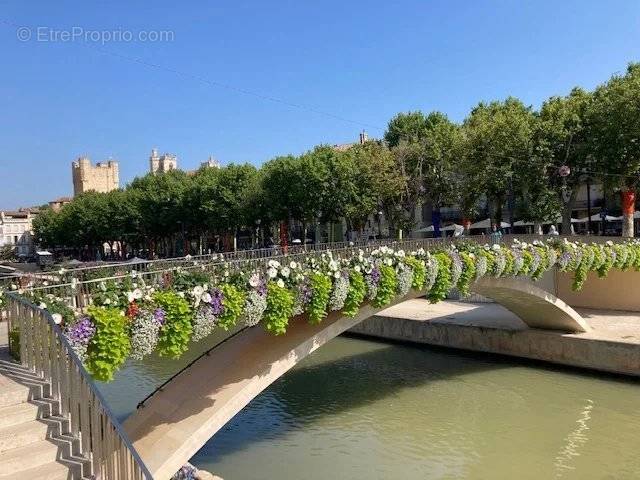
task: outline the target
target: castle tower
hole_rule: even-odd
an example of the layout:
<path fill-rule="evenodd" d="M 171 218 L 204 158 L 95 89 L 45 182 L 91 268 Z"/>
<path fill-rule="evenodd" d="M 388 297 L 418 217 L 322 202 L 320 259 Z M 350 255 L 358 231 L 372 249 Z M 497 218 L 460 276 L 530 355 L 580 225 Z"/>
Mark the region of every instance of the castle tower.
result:
<path fill-rule="evenodd" d="M 72 175 L 74 191 L 74 195 L 89 191 L 104 192 L 108 192 L 119 188 L 119 165 L 117 161 L 110 160 L 105 163 L 98 163 L 93 167 L 90 160 L 87 156 L 82 156 L 72 163 Z"/>
<path fill-rule="evenodd" d="M 178 169 L 177 156 L 172 154 L 165 153 L 161 155 L 158 154 L 158 150 L 154 148 L 151 153 L 151 156 L 149 157 L 150 167 L 150 173 L 162 173 Z"/>
<path fill-rule="evenodd" d="M 154 147 L 151 152 L 151 154 L 149 158 L 150 170 L 151 173 L 155 173 L 159 170 L 160 162 L 160 158 L 158 154 L 158 150 Z"/>

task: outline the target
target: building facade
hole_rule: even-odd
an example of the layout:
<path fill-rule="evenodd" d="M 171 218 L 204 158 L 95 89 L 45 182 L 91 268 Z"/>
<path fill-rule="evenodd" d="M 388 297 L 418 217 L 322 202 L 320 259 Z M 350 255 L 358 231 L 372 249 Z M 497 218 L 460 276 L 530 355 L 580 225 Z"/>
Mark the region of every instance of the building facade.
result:
<path fill-rule="evenodd" d="M 161 155 L 158 154 L 158 150 L 154 148 L 151 153 L 150 158 L 149 156 L 150 173 L 164 173 L 173 170 L 177 170 L 178 164 L 177 156 L 172 154 L 165 153 Z"/>
<path fill-rule="evenodd" d="M 35 215 L 28 209 L 14 211 L 0 211 L 0 248 L 8 246 L 12 246 L 15 250 L 16 256 L 26 256 L 31 255 L 34 251 L 34 246 L 32 230 L 32 221 Z"/>
<path fill-rule="evenodd" d="M 72 174 L 74 190 L 74 196 L 89 191 L 103 192 L 108 192 L 119 188 L 119 166 L 117 161 L 108 160 L 107 162 L 97 163 L 94 167 L 88 157 L 84 156 L 73 162 L 72 163 Z"/>

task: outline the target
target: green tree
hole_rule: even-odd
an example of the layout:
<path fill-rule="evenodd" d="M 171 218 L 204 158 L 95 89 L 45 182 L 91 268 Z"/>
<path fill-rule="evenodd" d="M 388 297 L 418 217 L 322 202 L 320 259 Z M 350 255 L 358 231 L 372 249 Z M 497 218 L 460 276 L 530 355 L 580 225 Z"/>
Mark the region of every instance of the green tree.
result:
<path fill-rule="evenodd" d="M 591 121 L 590 138 L 598 169 L 606 174 L 603 178 L 605 185 L 620 189 L 623 199 L 623 236 L 632 237 L 634 233 L 633 218 L 635 195 L 640 178 L 640 63 L 631 63 L 624 75 L 615 75 L 606 83 L 596 89 L 590 115 Z"/>
<path fill-rule="evenodd" d="M 562 213 L 562 232 L 566 234 L 571 231 L 571 216 L 575 203 L 577 193 L 585 178 L 585 174 L 590 168 L 591 150 L 588 140 L 589 112 L 593 98 L 591 94 L 579 88 L 574 88 L 569 95 L 564 97 L 554 96 L 544 102 L 538 116 L 538 127 L 536 135 L 536 166 L 528 177 L 538 184 L 534 189 L 534 194 L 549 198 L 549 204 L 555 206 L 560 204 Z M 560 166 L 568 166 L 572 173 L 566 177 L 560 177 L 558 170 Z M 539 182 L 542 178 L 555 194 L 556 198 L 552 199 Z M 523 203 L 531 205 L 528 201 Z"/>
<path fill-rule="evenodd" d="M 427 119 L 421 111 L 415 111 L 413 112 L 399 113 L 389 121 L 384 137 L 389 147 L 395 147 L 399 145 L 403 142 L 412 143 L 419 143 L 423 141 L 426 134 L 427 126 Z"/>
<path fill-rule="evenodd" d="M 518 99 L 510 97 L 503 101 L 494 101 L 488 104 L 480 102 L 465 120 L 463 125 L 465 138 L 465 167 L 470 177 L 482 185 L 492 206 L 492 218 L 498 226 L 502 220 L 503 207 L 509 196 L 513 197 L 519 182 L 523 183 L 529 180 L 522 176 L 522 166 L 528 164 L 533 154 L 535 119 L 531 108 L 526 106 Z"/>

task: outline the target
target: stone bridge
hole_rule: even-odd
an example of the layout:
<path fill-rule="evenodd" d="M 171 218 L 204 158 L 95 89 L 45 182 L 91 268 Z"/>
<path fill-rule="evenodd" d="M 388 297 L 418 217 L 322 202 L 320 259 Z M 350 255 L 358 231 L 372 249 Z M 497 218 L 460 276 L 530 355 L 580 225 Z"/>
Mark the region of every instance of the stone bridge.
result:
<path fill-rule="evenodd" d="M 193 456 L 206 442 L 255 397 L 309 354 L 330 340 L 389 306 L 380 308 L 365 304 L 355 318 L 346 317 L 337 312 L 331 313 L 320 325 L 312 325 L 300 316 L 291 322 L 286 334 L 275 337 L 260 328 L 247 329 L 204 356 L 155 394 L 125 422 L 124 426 L 137 451 L 155 478 L 162 479 L 168 478 Z M 493 299 L 517 315 L 532 328 L 550 329 L 571 332 L 585 332 L 590 328 L 576 311 L 555 296 L 525 280 L 510 278 L 484 278 L 472 286 L 473 291 Z M 412 292 L 405 297 L 397 300 L 394 305 L 424 294 Z"/>

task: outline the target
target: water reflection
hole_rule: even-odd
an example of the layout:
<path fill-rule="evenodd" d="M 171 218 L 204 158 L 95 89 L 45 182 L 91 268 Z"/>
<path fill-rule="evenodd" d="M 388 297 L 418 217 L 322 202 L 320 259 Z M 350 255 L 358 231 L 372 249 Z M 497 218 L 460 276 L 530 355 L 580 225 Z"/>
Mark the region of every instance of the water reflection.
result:
<path fill-rule="evenodd" d="M 260 395 L 200 450 L 193 460 L 200 467 L 216 472 L 226 479 L 266 480 L 387 479 L 537 479 L 558 477 L 564 479 L 640 478 L 640 464 L 635 451 L 640 433 L 640 413 L 637 408 L 640 389 L 638 382 L 586 374 L 473 354 L 461 355 L 450 351 L 373 342 L 348 338 L 338 338 L 326 344 Z M 124 417 L 147 392 L 181 366 L 172 361 L 153 359 L 144 364 L 130 364 L 116 382 L 104 387 L 110 399 L 118 398 L 118 411 Z"/>

